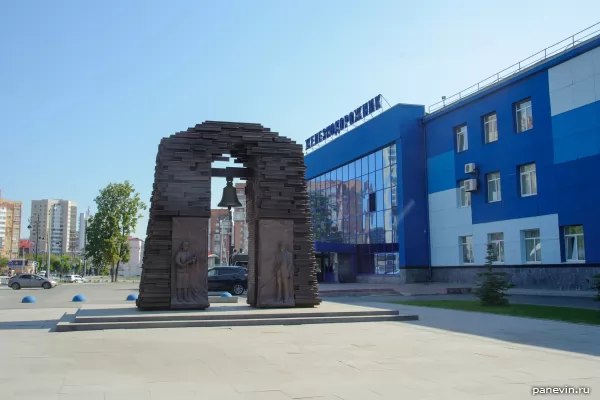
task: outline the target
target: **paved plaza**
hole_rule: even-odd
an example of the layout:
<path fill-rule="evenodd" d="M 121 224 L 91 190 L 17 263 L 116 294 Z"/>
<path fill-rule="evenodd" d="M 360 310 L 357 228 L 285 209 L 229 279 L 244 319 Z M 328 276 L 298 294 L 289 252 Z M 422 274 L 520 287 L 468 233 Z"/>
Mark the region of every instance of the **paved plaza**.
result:
<path fill-rule="evenodd" d="M 0 350 L 4 362 L 0 364 L 0 398 L 26 400 L 83 399 L 87 400 L 140 399 L 222 399 L 231 400 L 254 399 L 491 399 L 531 399 L 533 387 L 590 387 L 593 394 L 581 398 L 594 398 L 600 387 L 600 328 L 592 326 L 445 310 L 390 305 L 354 299 L 354 303 L 372 307 L 391 308 L 420 315 L 420 321 L 291 326 L 125 330 L 57 333 L 49 331 L 64 313 L 74 311 L 73 303 L 65 302 L 65 307 L 57 306 L 62 300 L 58 289 L 53 295 L 59 295 L 54 307 L 43 307 L 41 301 L 29 309 L 3 307 L 0 311 Z M 123 300 L 108 302 L 120 287 L 97 289 L 97 298 L 113 305 Z M 71 286 L 63 289 L 65 295 L 79 289 Z M 13 291 L 1 291 L 0 296 L 12 296 Z M 552 399 L 580 397 L 551 395 Z M 123 299 L 129 291 L 123 290 Z"/>

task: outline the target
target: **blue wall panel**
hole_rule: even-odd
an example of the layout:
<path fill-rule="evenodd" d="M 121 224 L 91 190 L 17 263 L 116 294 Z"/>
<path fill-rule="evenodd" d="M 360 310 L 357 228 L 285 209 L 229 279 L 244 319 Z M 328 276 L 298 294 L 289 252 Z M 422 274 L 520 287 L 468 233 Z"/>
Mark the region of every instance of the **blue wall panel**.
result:
<path fill-rule="evenodd" d="M 425 127 L 428 145 L 428 168 L 429 193 L 457 187 L 457 180 L 472 178 L 464 173 L 464 165 L 471 162 L 476 164 L 480 172 L 478 182 L 480 190 L 472 196 L 472 215 L 473 223 L 482 223 L 556 213 L 553 149 L 551 134 L 552 130 L 547 71 L 542 71 L 527 78 L 514 85 L 508 86 L 474 102 L 468 103 L 434 119 L 427 119 Z M 438 147 L 430 143 L 455 139 L 454 127 L 467 123 L 468 133 L 468 150 L 457 154 L 453 145 L 454 170 L 446 169 L 444 175 L 442 165 L 447 165 L 448 153 L 441 155 L 436 152 Z M 538 186 L 538 196 L 520 197 L 520 178 L 518 166 L 532 162 L 536 163 Z M 520 133 L 516 133 L 514 103 L 531 97 L 533 113 L 533 129 Z M 485 174 L 500 171 L 502 192 L 502 201 L 494 203 L 487 203 L 486 182 Z M 498 128 L 498 141 L 485 145 L 483 116 L 496 111 Z"/>
<path fill-rule="evenodd" d="M 454 175 L 455 166 L 454 149 L 434 156 L 427 159 L 427 171 L 428 193 L 433 193 L 451 189 L 456 187 L 456 179 Z"/>
<path fill-rule="evenodd" d="M 554 149 L 554 163 L 562 163 L 600 154 L 600 101 L 599 101 L 556 115 L 552 117 L 552 130 Z"/>

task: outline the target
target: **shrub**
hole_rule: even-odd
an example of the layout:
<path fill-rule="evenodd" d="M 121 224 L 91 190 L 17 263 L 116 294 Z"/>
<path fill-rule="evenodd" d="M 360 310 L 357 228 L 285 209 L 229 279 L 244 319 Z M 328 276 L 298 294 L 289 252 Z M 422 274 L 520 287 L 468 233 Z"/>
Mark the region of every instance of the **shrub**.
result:
<path fill-rule="evenodd" d="M 508 275 L 504 272 L 497 272 L 492 270 L 492 264 L 495 259 L 494 249 L 492 244 L 488 244 L 486 260 L 487 271 L 478 273 L 479 281 L 475 290 L 474 293 L 479 299 L 482 305 L 487 306 L 497 306 L 508 305 L 509 303 L 506 293 L 507 290 L 515 286 L 509 280 Z"/>
<path fill-rule="evenodd" d="M 593 287 L 597 290 L 597 294 L 595 299 L 598 301 L 600 301 L 600 274 L 598 274 L 594 276 L 594 282 Z"/>

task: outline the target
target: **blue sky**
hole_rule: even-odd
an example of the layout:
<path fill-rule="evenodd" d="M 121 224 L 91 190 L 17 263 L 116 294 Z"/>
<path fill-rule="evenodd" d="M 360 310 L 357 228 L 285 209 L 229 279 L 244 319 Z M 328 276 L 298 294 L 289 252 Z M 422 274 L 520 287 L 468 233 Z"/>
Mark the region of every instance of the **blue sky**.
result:
<path fill-rule="evenodd" d="M 0 149 L 2 197 L 24 201 L 23 237 L 28 237 L 27 223 L 32 199 L 59 198 L 76 201 L 81 211 L 94 206 L 93 199 L 107 183 L 130 180 L 147 203 L 150 198 L 157 146 L 161 138 L 206 120 L 257 122 L 299 142 L 380 92 L 391 103 L 432 104 L 532 54 L 599 21 L 600 2 L 596 1 L 489 1 L 449 1 L 409 2 L 394 0 L 362 1 L 352 0 L 156 1 L 50 1 L 4 0 L 0 6 Z M 213 205 L 218 202 L 224 182 L 213 179 Z M 146 217 L 137 226 L 137 235 L 145 239 Z"/>

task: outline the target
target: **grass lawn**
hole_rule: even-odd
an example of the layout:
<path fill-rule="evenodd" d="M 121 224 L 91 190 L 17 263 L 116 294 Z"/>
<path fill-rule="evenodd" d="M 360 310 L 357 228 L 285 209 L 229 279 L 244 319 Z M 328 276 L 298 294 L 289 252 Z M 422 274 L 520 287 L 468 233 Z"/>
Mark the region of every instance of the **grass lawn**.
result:
<path fill-rule="evenodd" d="M 410 300 L 406 301 L 396 301 L 392 303 L 414 306 L 418 306 L 438 308 L 505 315 L 521 317 L 545 319 L 552 320 L 576 323 L 585 323 L 589 324 L 600 325 L 600 310 L 586 309 L 567 307 L 546 306 L 522 304 L 512 304 L 508 306 L 482 306 L 479 301 L 463 300 Z"/>

